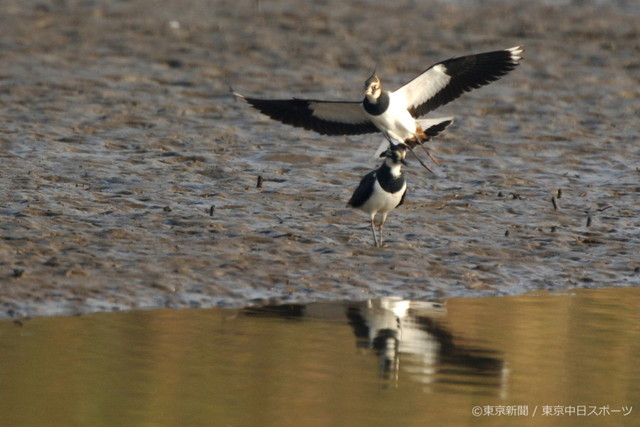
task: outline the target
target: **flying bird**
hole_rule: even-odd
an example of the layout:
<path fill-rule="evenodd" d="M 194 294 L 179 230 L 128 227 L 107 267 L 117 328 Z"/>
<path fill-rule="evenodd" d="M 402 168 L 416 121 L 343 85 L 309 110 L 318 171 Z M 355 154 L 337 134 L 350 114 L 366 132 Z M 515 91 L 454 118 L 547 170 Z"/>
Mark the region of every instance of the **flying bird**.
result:
<path fill-rule="evenodd" d="M 508 49 L 452 58 L 435 64 L 395 91 L 383 90 L 381 80 L 375 72 L 364 83 L 364 99 L 360 101 L 332 101 L 309 99 L 262 99 L 244 96 L 238 93 L 233 93 L 267 116 L 283 123 L 317 132 L 324 135 L 354 135 L 381 132 L 391 144 L 405 143 L 411 149 L 443 131 L 453 121 L 451 117 L 435 119 L 419 119 L 424 115 L 454 100 L 464 93 L 491 83 L 510 72 L 519 64 L 523 50 L 519 45 Z"/>

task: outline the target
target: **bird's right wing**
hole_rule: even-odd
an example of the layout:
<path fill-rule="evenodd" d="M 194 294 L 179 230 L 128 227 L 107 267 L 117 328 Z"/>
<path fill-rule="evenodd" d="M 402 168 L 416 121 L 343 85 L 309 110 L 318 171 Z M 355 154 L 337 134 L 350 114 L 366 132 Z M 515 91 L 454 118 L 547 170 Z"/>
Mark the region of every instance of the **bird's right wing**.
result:
<path fill-rule="evenodd" d="M 324 135 L 353 135 L 380 132 L 367 117 L 360 102 L 334 101 L 327 101 L 303 99 L 261 99 L 246 97 L 234 92 L 235 95 L 243 99 L 262 113 L 273 119 L 293 126 L 315 131 Z"/>

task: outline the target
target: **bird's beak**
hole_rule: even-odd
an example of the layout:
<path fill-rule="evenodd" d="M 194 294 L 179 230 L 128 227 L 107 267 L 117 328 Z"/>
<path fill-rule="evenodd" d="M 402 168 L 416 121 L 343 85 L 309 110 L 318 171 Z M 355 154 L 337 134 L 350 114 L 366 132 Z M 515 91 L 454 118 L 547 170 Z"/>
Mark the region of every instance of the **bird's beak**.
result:
<path fill-rule="evenodd" d="M 409 164 L 405 159 L 401 159 L 401 163 L 406 166 L 409 166 Z"/>

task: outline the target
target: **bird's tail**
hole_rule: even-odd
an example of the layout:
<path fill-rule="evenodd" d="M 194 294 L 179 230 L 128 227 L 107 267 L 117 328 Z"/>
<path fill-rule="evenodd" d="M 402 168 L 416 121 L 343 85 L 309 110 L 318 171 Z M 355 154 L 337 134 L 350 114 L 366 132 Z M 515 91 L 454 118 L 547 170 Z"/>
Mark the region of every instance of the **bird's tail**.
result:
<path fill-rule="evenodd" d="M 414 138 L 407 139 L 404 143 L 412 148 L 413 148 L 426 142 L 443 132 L 447 127 L 453 123 L 453 117 L 446 117 L 442 118 L 438 118 L 420 119 L 416 120 L 421 133 Z M 389 146 L 389 142 L 386 140 L 380 144 L 373 157 L 379 157 L 384 153 L 385 153 Z"/>
<path fill-rule="evenodd" d="M 416 120 L 419 127 L 419 129 L 423 131 L 418 133 L 415 138 L 408 139 L 405 143 L 413 148 L 418 145 L 420 145 L 443 132 L 447 127 L 453 123 L 453 117 L 444 117 L 446 118 L 428 119 L 420 119 Z"/>

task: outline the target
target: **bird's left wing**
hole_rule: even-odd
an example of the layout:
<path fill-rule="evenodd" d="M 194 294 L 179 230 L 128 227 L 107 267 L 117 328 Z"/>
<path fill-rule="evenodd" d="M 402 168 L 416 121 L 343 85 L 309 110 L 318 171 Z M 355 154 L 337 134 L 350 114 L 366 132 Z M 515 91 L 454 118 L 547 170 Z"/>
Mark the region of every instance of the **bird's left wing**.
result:
<path fill-rule="evenodd" d="M 514 69 L 519 63 L 523 49 L 518 46 L 508 49 L 458 57 L 443 61 L 432 66 L 408 83 L 394 92 L 393 96 L 401 97 L 414 118 L 419 117 L 459 97 L 464 93 L 488 84 L 498 79 Z"/>
<path fill-rule="evenodd" d="M 243 99 L 262 113 L 273 119 L 293 126 L 315 131 L 324 135 L 353 135 L 380 132 L 367 117 L 360 102 L 335 101 L 327 101 L 304 99 L 261 99 L 246 97 L 234 92 L 235 95 Z"/>
<path fill-rule="evenodd" d="M 366 174 L 361 180 L 358 186 L 354 192 L 352 196 L 348 202 L 348 206 L 358 208 L 365 204 L 372 194 L 377 176 L 377 169 Z"/>

